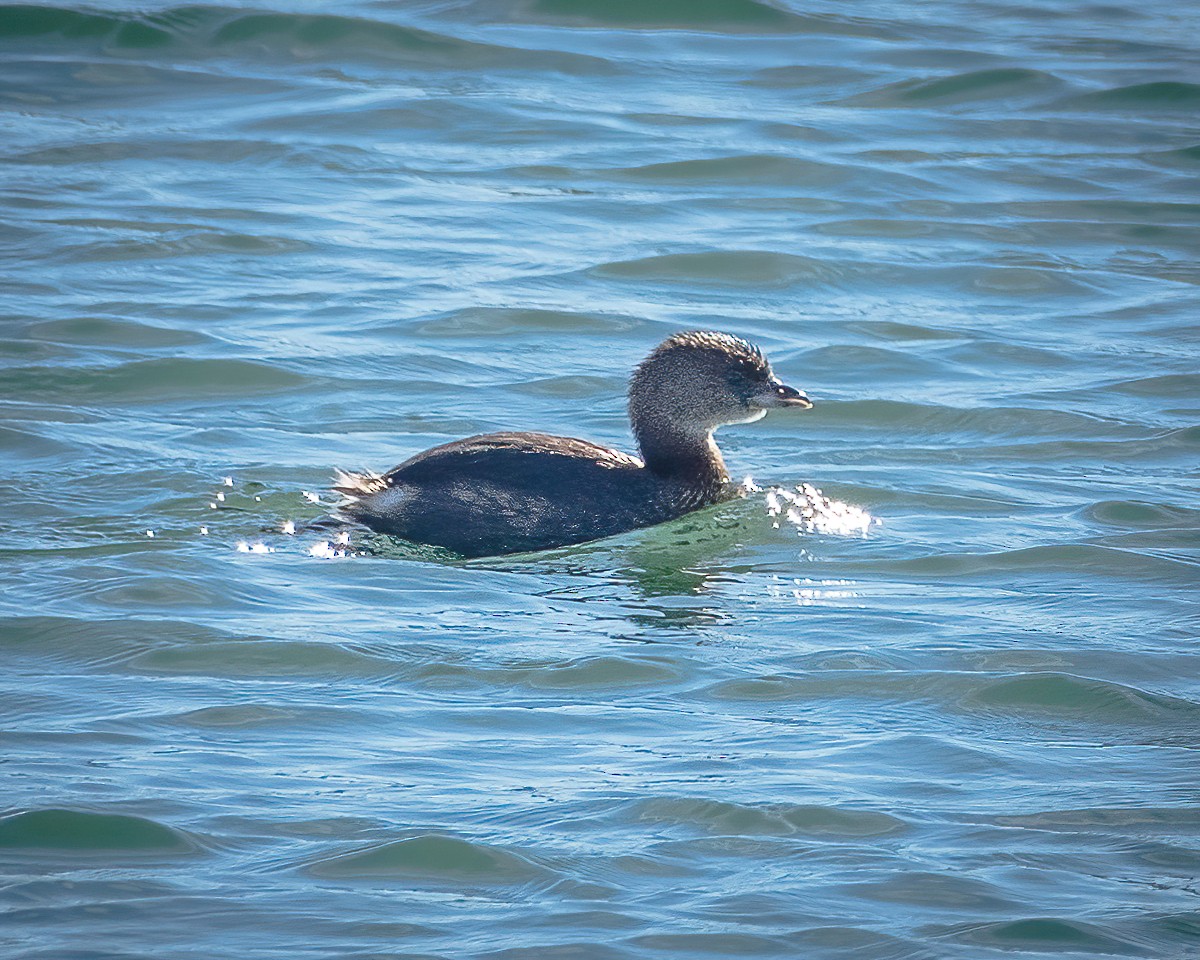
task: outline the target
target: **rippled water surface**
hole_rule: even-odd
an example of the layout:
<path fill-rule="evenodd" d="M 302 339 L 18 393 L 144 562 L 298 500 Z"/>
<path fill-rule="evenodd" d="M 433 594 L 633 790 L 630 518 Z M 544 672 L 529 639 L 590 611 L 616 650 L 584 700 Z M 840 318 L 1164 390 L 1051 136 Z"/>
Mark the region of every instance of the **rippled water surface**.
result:
<path fill-rule="evenodd" d="M 461 0 L 184 6 L 152 3 L 0 7 L 1 492 L 0 933 L 10 958 L 505 958 L 627 960 L 704 957 L 941 958 L 1200 955 L 1200 661 L 1196 646 L 1199 549 L 1200 15 L 1188 4 L 667 0 Z M 548 554 L 465 563 L 354 533 L 346 549 L 305 526 L 323 515 L 333 466 L 385 468 L 432 444 L 483 430 L 537 428 L 630 448 L 623 390 L 630 367 L 669 332 L 698 326 L 753 338 L 817 407 L 721 432 L 727 462 L 765 491 L 661 528 Z M 880 522 L 866 526 L 789 522 L 777 493 L 807 482 Z"/>

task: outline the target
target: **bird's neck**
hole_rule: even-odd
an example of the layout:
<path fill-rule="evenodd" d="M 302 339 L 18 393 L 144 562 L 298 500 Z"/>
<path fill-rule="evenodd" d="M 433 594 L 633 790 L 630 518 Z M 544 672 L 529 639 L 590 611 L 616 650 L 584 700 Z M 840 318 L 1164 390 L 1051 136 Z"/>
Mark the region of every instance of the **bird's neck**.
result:
<path fill-rule="evenodd" d="M 712 430 L 689 431 L 656 421 L 648 423 L 634 419 L 633 428 L 643 460 L 650 471 L 662 477 L 695 486 L 714 487 L 724 484 L 730 479 L 722 456 L 715 442 Z"/>

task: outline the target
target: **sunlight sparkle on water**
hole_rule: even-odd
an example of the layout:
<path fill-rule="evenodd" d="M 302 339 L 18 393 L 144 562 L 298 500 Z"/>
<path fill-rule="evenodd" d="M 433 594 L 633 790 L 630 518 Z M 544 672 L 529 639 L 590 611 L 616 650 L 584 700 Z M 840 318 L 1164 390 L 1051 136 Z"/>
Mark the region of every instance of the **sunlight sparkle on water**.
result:
<path fill-rule="evenodd" d="M 776 528 L 782 519 L 798 528 L 799 533 L 815 533 L 866 537 L 871 526 L 880 525 L 882 521 L 873 517 L 861 507 L 827 497 L 817 488 L 804 482 L 793 491 L 773 487 L 767 491 L 765 498 L 768 515 L 773 518 Z"/>
<path fill-rule="evenodd" d="M 799 606 L 812 606 L 850 600 L 858 597 L 859 593 L 850 588 L 855 585 L 854 581 L 846 580 L 814 580 L 805 578 L 786 581 L 782 578 L 776 577 L 776 582 L 768 588 L 769 595 L 777 599 L 790 597 Z"/>
<path fill-rule="evenodd" d="M 345 558 L 353 555 L 350 549 L 350 535 L 349 531 L 343 531 L 336 536 L 333 542 L 324 541 L 311 545 L 308 550 L 309 555 L 316 558 L 325 559 Z"/>

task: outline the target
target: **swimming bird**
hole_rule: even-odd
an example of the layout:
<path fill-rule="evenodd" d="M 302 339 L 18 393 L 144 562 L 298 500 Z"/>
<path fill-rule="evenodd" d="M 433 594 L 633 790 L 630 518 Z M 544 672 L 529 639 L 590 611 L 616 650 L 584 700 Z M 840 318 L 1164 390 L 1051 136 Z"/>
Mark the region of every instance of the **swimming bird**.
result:
<path fill-rule="evenodd" d="M 723 425 L 757 421 L 773 408 L 812 408 L 806 393 L 780 382 L 760 349 L 740 337 L 718 332 L 695 331 L 675 334 L 656 347 L 633 372 L 628 393 L 628 413 L 641 458 L 580 439 L 528 432 L 507 432 L 478 435 L 437 446 L 408 459 L 385 474 L 336 472 L 334 489 L 345 497 L 339 513 L 376 531 L 419 543 L 438 545 L 469 558 L 540 550 L 595 540 L 670 520 L 737 495 L 712 433 Z"/>

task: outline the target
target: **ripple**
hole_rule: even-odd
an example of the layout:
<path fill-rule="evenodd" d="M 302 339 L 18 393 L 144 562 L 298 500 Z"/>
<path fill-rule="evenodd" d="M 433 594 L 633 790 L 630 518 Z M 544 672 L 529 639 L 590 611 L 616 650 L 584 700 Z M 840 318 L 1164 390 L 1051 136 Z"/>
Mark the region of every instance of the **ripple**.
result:
<path fill-rule="evenodd" d="M 931 79 L 909 79 L 838 101 L 842 105 L 898 108 L 924 105 L 939 106 L 980 103 L 990 106 L 995 100 L 1027 99 L 1048 96 L 1062 90 L 1064 83 L 1060 78 L 1046 72 L 1023 68 L 1000 68 L 975 71 Z"/>
<path fill-rule="evenodd" d="M 566 400 L 571 399 L 577 400 L 607 398 L 620 391 L 622 384 L 616 378 L 582 375 L 567 375 L 540 378 L 529 380 L 513 385 L 512 389 L 518 393 L 535 396 L 542 396 Z"/>
<path fill-rule="evenodd" d="M 223 635 L 218 631 L 185 621 L 143 619 L 125 620 L 81 619 L 59 616 L 10 616 L 0 619 L 0 648 L 19 654 L 52 660 L 62 665 L 95 666 L 124 662 L 146 648 L 160 645 L 168 637 L 178 644 L 203 644 Z"/>
<path fill-rule="evenodd" d="M 1027 814 L 992 817 L 992 821 L 1000 825 L 1059 832 L 1091 831 L 1124 835 L 1146 833 L 1156 837 L 1180 833 L 1188 835 L 1200 834 L 1200 811 L 1193 807 L 1154 807 L 1131 806 L 1118 808 L 1095 807 L 1067 810 L 1053 810 Z"/>
<path fill-rule="evenodd" d="M 856 173 L 853 167 L 780 155 L 757 155 L 753 154 L 663 162 L 605 171 L 615 177 L 649 183 L 686 184 L 745 184 L 800 188 L 829 187 L 843 183 Z"/>
<path fill-rule="evenodd" d="M 671 933 L 643 934 L 632 938 L 635 944 L 657 953 L 668 951 L 684 957 L 728 956 L 732 957 L 751 956 L 780 957 L 788 954 L 789 943 L 784 939 L 752 933 L 726 933 Z"/>
<path fill-rule="evenodd" d="M 216 395 L 248 397 L 288 392 L 312 384 L 311 378 L 291 372 L 276 364 L 237 359 L 170 358 L 139 360 L 104 368 L 47 369 L 42 367 L 8 370 L 0 373 L 0 390 L 8 390 L 27 399 L 56 399 L 68 393 L 79 402 L 152 403 L 187 400 L 207 400 Z"/>
<path fill-rule="evenodd" d="M 818 956 L 851 960 L 861 957 L 869 957 L 873 960 L 924 960 L 935 955 L 915 941 L 863 927 L 851 927 L 824 922 L 812 928 L 799 931 L 788 939 L 805 949 L 801 956 Z"/>
<path fill-rule="evenodd" d="M 1200 395 L 1200 374 L 1167 374 L 1150 377 L 1141 377 L 1114 384 L 1106 388 L 1137 396 L 1148 396 L 1172 398 L 1194 397 Z"/>
<path fill-rule="evenodd" d="M 157 326 L 134 320 L 95 316 L 80 316 L 65 319 L 41 321 L 30 325 L 27 329 L 29 337 L 63 344 L 97 346 L 147 350 L 176 350 L 209 342 L 209 338 L 200 333 Z"/>
<path fill-rule="evenodd" d="M 1077 436 L 1089 436 L 1099 448 L 1103 436 L 1125 433 L 1120 424 L 1108 422 L 1096 416 L 1044 407 L 1015 406 L 997 402 L 987 406 L 963 407 L 879 398 L 826 403 L 819 407 L 822 420 L 834 427 L 851 428 L 868 422 L 874 428 L 903 430 L 910 443 L 927 436 L 1001 439 L 1012 438 L 1025 441 L 1033 453 L 1032 440 L 1045 437 L 1058 439 Z M 827 355 L 840 358 L 845 348 L 837 347 L 822 351 Z M 921 370 L 915 360 L 899 358 L 913 370 Z M 874 374 L 875 359 L 867 368 Z M 1065 459 L 1065 452 L 1060 450 L 1058 459 Z M 895 391 L 887 389 L 885 395 Z"/>
<path fill-rule="evenodd" d="M 801 18 L 758 0 L 660 0 L 650 5 L 634 0 L 532 0 L 526 8 L 537 20 L 615 27 L 646 29 L 678 29 L 722 31 L 794 30 Z"/>
<path fill-rule="evenodd" d="M 914 871 L 872 882 L 847 885 L 847 891 L 870 900 L 943 910 L 990 911 L 1010 910 L 1014 903 L 1004 896 L 1001 889 L 984 881 L 958 875 Z"/>
<path fill-rule="evenodd" d="M 291 722 L 296 722 L 301 711 L 288 710 L 267 704 L 235 704 L 204 708 L 186 713 L 173 718 L 177 722 L 201 727 L 230 728 L 272 726 L 284 727 Z"/>
<path fill-rule="evenodd" d="M 466 40 L 413 27 L 356 17 L 321 14 L 264 13 L 235 16 L 218 26 L 211 35 L 211 43 L 222 48 L 243 48 L 291 60 L 311 60 L 317 58 L 339 61 L 366 59 L 400 60 L 409 65 L 455 69 L 498 69 L 579 71 L 589 74 L 609 71 L 607 61 L 584 54 L 513 48 Z"/>
<path fill-rule="evenodd" d="M 1156 722 L 1168 716 L 1200 724 L 1200 704 L 1187 700 L 1148 693 L 1123 684 L 1059 673 L 1038 673 L 994 680 L 974 692 L 970 698 L 972 702 L 990 707 L 1011 708 L 1059 713 L 1085 713 L 1110 721 Z"/>
<path fill-rule="evenodd" d="M 321 677 L 388 677 L 395 672 L 397 665 L 381 658 L 350 650 L 332 643 L 258 639 L 244 639 L 235 641 L 213 641 L 144 651 L 128 659 L 127 669 L 152 674 L 175 674 L 224 677 L 314 676 Z"/>
<path fill-rule="evenodd" d="M 1093 544 L 1071 543 L 1024 548 L 983 554 L 940 554 L 907 560 L 871 562 L 871 566 L 913 576 L 930 577 L 994 577 L 1001 574 L 1033 578 L 1048 572 L 1065 572 L 1076 576 L 1086 573 L 1104 579 L 1189 581 L 1195 577 L 1195 563 L 1183 557 L 1172 557 Z"/>
<path fill-rule="evenodd" d="M 742 836 L 749 835 L 829 837 L 848 838 L 882 836 L 904 831 L 909 827 L 904 821 L 885 813 L 817 805 L 785 804 L 754 806 L 696 798 L 658 798 L 639 802 L 633 808 L 632 817 L 637 820 L 672 824 L 700 829 L 707 833 Z"/>
<path fill-rule="evenodd" d="M 802 256 L 764 251 L 737 250 L 663 255 L 605 264 L 592 268 L 594 274 L 626 280 L 690 283 L 699 285 L 760 286 L 784 287 L 799 284 L 829 284 L 848 279 L 846 271 L 828 262 Z"/>
<path fill-rule="evenodd" d="M 1171 81 L 1156 81 L 1112 88 L 1107 90 L 1083 94 L 1066 101 L 1068 105 L 1080 108 L 1147 111 L 1154 112 L 1180 112 L 1193 113 L 1200 109 L 1200 84 Z"/>
<path fill-rule="evenodd" d="M 16 814 L 0 820 L 0 848 L 35 851 L 54 851 L 60 854 L 102 853 L 107 856 L 192 853 L 196 848 L 195 844 L 179 831 L 149 819 L 129 815 L 96 813 L 69 809 L 46 808 Z"/>
<path fill-rule="evenodd" d="M 206 229 L 198 231 L 189 231 L 183 236 L 159 236 L 151 238 L 124 238 L 103 242 L 92 242 L 65 247 L 59 255 L 64 259 L 81 263 L 103 263 L 150 259 L 175 259 L 185 257 L 206 257 L 226 255 L 265 256 L 293 254 L 310 250 L 309 242 L 290 237 Z"/>
<path fill-rule="evenodd" d="M 1107 955 L 1141 956 L 1146 953 L 1145 947 L 1138 943 L 1119 938 L 1103 927 L 1078 921 L 1051 917 L 1032 918 L 979 924 L 966 924 L 941 929 L 940 935 L 946 939 L 975 946 L 996 949 L 1081 954 L 1090 956 Z"/>
<path fill-rule="evenodd" d="M 584 54 L 518 49 L 467 40 L 414 27 L 349 15 L 234 11 L 224 7 L 198 5 L 170 8 L 150 14 L 101 14 L 44 5 L 0 7 L 0 38 L 61 38 L 88 44 L 114 54 L 167 49 L 198 58 L 214 52 L 245 55 L 257 62 L 270 58 L 292 63 L 320 61 L 344 62 L 358 60 L 396 62 L 421 68 L 553 70 L 594 72 L 609 69 L 604 60 Z"/>
<path fill-rule="evenodd" d="M 527 308 L 471 307 L 421 321 L 411 325 L 412 332 L 425 336 L 443 338 L 508 337 L 512 336 L 574 334 L 621 334 L 646 326 L 644 321 L 629 317 Z"/>
<path fill-rule="evenodd" d="M 307 869 L 316 876 L 335 879 L 394 879 L 421 884 L 482 886 L 524 884 L 549 881 L 554 875 L 544 867 L 520 855 L 499 847 L 440 834 L 425 834 L 387 843 L 313 863 Z"/>
<path fill-rule="evenodd" d="M 146 164 L 155 162 L 197 164 L 257 164 L 304 169 L 343 170 L 354 168 L 378 168 L 381 162 L 377 153 L 343 143 L 333 147 L 310 144 L 283 143 L 269 140 L 213 137 L 198 141 L 175 139 L 103 140 L 86 137 L 64 145 L 47 146 L 15 153 L 6 159 L 10 162 L 37 167 L 65 167 L 104 164 L 118 166 L 132 162 Z M 148 210 L 141 215 L 124 219 L 91 216 L 58 218 L 49 222 L 72 226 L 165 236 L 201 231 L 221 236 L 222 231 L 213 225 L 183 222 L 161 222 Z M 246 219 L 244 213 L 226 208 L 230 218 Z M 260 217 L 254 221 L 283 221 L 281 217 Z M 181 209 L 181 214 L 194 216 L 201 211 Z M 307 244 L 294 240 L 298 250 L 310 249 Z M 252 236 L 230 233 L 232 237 Z"/>
<path fill-rule="evenodd" d="M 1189 509 L 1172 505 L 1130 500 L 1099 501 L 1083 509 L 1082 515 L 1092 521 L 1109 526 L 1130 529 L 1192 528 L 1200 527 L 1200 509 Z"/>
<path fill-rule="evenodd" d="M 65 37 L 91 39 L 102 38 L 119 48 L 143 49 L 163 46 L 171 41 L 171 33 L 140 18 L 88 13 L 69 8 L 32 4 L 0 7 L 0 36 L 25 38 L 49 34 L 59 34 Z"/>
<path fill-rule="evenodd" d="M 34 431 L 10 428 L 5 426 L 0 426 L 0 450 L 10 457 L 19 458 L 28 463 L 51 460 L 71 454 L 72 446 L 41 435 Z"/>
<path fill-rule="evenodd" d="M 679 682 L 681 675 L 679 670 L 668 661 L 643 658 L 603 656 L 585 658 L 555 665 L 549 669 L 543 668 L 521 671 L 505 671 L 513 674 L 513 678 L 540 689 L 576 689 L 642 687 L 658 687 Z"/>

